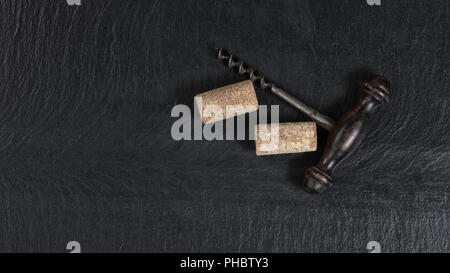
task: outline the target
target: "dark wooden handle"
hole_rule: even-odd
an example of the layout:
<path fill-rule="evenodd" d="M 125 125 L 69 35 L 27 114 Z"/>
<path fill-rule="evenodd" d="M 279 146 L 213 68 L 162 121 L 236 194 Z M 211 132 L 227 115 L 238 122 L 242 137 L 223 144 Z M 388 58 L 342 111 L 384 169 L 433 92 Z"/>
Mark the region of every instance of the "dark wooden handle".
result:
<path fill-rule="evenodd" d="M 381 76 L 375 76 L 369 81 L 363 83 L 362 87 L 363 95 L 355 107 L 339 119 L 334 128 L 330 133 L 322 156 L 318 164 L 308 169 L 305 174 L 304 187 L 305 191 L 312 193 L 321 193 L 332 185 L 332 172 L 341 161 L 351 153 L 361 140 L 363 131 L 368 115 L 378 106 L 382 103 L 388 100 L 389 94 L 389 81 Z"/>

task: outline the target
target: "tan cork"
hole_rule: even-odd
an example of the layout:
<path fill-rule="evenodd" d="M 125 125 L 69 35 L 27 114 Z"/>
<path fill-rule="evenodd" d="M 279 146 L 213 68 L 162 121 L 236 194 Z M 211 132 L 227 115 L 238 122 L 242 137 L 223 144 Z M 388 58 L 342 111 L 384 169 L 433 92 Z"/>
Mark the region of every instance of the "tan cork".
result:
<path fill-rule="evenodd" d="M 202 122 L 205 124 L 214 122 L 250 112 L 256 111 L 259 106 L 253 84 L 250 80 L 240 82 L 219 88 L 199 94 L 194 97 L 195 102 L 198 108 L 201 112 Z"/>
<path fill-rule="evenodd" d="M 317 139 L 316 126 L 315 122 L 288 122 L 290 123 L 264 124 L 255 125 L 255 132 L 256 154 L 259 155 L 286 154 L 284 153 L 296 153 L 316 151 L 317 147 Z"/>

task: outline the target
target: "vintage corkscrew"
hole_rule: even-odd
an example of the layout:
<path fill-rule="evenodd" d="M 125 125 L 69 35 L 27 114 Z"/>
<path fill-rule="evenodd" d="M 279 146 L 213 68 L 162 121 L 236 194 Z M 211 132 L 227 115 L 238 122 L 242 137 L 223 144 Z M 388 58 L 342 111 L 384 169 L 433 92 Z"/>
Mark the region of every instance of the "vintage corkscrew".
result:
<path fill-rule="evenodd" d="M 362 96 L 356 105 L 336 122 L 327 116 L 320 113 L 307 105 L 288 92 L 278 87 L 274 84 L 266 79 L 263 74 L 258 72 L 248 65 L 223 49 L 219 47 L 218 52 L 218 59 L 223 62 L 230 68 L 237 70 L 238 73 L 247 77 L 253 82 L 262 88 L 270 91 L 315 121 L 320 126 L 330 132 L 326 144 L 323 154 L 319 162 L 314 166 L 306 170 L 303 186 L 306 191 L 312 193 L 320 193 L 329 188 L 332 184 L 332 173 L 339 163 L 352 152 L 362 139 L 362 131 L 365 126 L 368 115 L 380 105 L 389 100 L 389 81 L 385 78 L 381 76 L 375 76 L 370 80 L 362 84 Z"/>

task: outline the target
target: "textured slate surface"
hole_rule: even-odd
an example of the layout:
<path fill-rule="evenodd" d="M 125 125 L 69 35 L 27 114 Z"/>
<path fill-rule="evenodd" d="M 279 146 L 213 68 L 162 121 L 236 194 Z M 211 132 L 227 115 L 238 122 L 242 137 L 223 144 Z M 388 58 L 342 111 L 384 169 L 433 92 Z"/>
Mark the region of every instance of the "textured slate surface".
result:
<path fill-rule="evenodd" d="M 450 250 L 449 203 L 450 162 L 449 113 L 449 0 L 383 1 L 381 6 L 368 6 L 365 1 L 102 1 L 82 0 L 82 6 L 68 6 L 66 1 L 0 0 L 0 252 L 64 252 L 68 240 L 80 241 L 83 252 L 366 252 L 367 241 L 379 241 L 383 252 L 446 252 Z M 359 96 L 358 84 L 373 72 L 391 78 L 392 99 L 372 116 L 367 136 L 354 155 L 344 162 L 335 173 L 335 188 L 320 196 L 312 196 L 302 191 L 299 185 L 305 169 L 317 161 L 321 153 L 256 157 L 251 141 L 173 141 L 169 132 L 175 119 L 170 117 L 171 107 L 182 103 L 192 106 L 194 95 L 241 79 L 216 61 L 211 50 L 215 46 L 226 47 L 314 107 L 335 118 L 349 109 Z M 305 121 L 309 119 L 258 88 L 258 98 L 261 104 L 280 104 L 280 121 Z M 320 146 L 324 144 L 327 132 L 319 130 Z"/>

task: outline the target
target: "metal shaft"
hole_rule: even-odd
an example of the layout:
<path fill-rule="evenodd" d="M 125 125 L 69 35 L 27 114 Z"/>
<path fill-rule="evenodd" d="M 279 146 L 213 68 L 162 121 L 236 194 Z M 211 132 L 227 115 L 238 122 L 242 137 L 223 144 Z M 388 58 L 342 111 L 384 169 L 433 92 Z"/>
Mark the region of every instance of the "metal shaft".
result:
<path fill-rule="evenodd" d="M 251 81 L 260 85 L 264 89 L 270 89 L 271 92 L 279 97 L 297 109 L 305 114 L 312 119 L 317 122 L 318 125 L 327 130 L 330 131 L 334 128 L 335 122 L 329 117 L 320 113 L 304 103 L 288 92 L 278 87 L 274 84 L 270 82 L 265 79 L 263 74 L 261 74 L 256 71 L 250 66 L 235 57 L 231 54 L 229 54 L 224 50 L 221 47 L 218 51 L 218 59 L 226 63 L 229 68 L 237 68 L 239 73 L 239 74 L 248 76 Z"/>
<path fill-rule="evenodd" d="M 312 119 L 317 122 L 317 124 L 328 131 L 330 131 L 334 128 L 335 124 L 334 120 L 333 120 L 327 116 L 322 114 L 318 112 L 314 109 L 302 102 L 298 99 L 288 92 L 282 89 L 272 85 L 271 91 L 285 101 L 297 109 L 305 114 Z"/>

